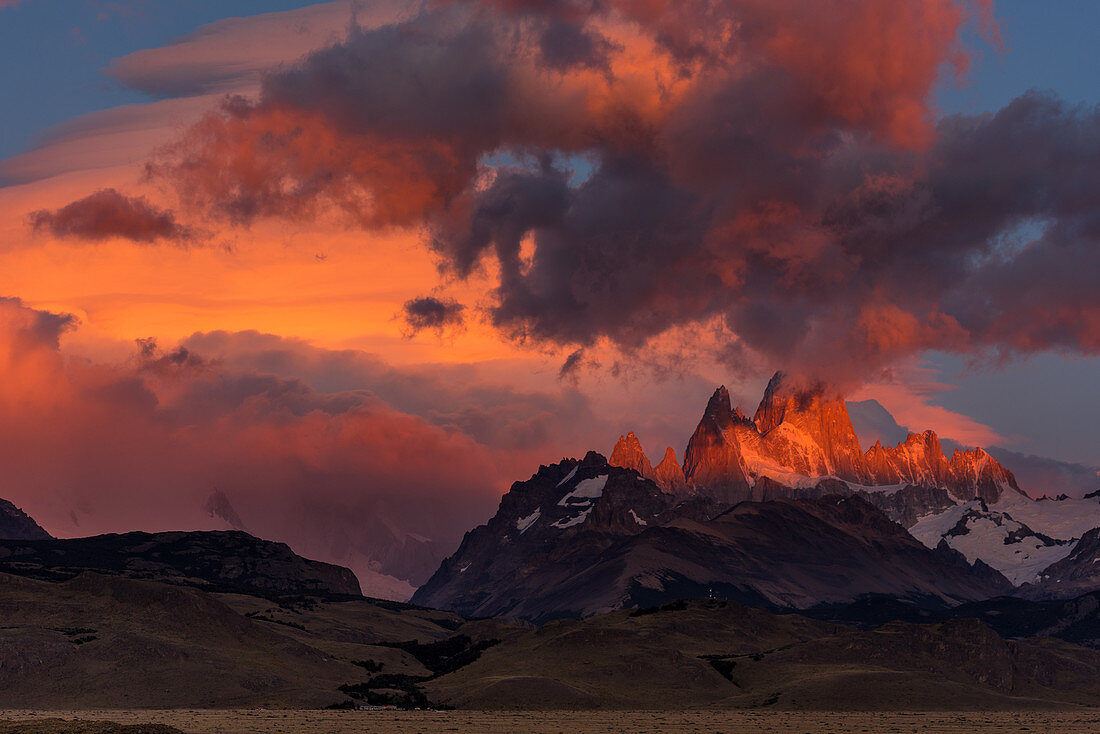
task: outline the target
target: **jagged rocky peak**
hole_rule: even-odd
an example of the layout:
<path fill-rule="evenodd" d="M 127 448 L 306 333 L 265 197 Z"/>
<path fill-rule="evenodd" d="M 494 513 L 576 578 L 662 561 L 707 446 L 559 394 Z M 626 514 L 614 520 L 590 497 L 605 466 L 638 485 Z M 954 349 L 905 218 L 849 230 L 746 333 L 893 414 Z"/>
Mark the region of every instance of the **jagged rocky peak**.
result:
<path fill-rule="evenodd" d="M 843 396 L 832 392 L 823 382 L 803 383 L 795 381 L 782 372 L 776 372 L 769 382 L 753 420 L 759 432 L 765 437 L 783 425 L 793 428 L 811 439 L 822 452 L 825 464 L 824 473 L 862 483 L 869 477 L 858 438 L 855 433 Z"/>
<path fill-rule="evenodd" d="M 703 415 L 685 450 L 683 472 L 688 486 L 723 501 L 735 502 L 750 498 L 751 486 L 736 429 L 746 425 L 742 414 L 732 409 L 729 394 L 725 386 L 720 386 L 712 396 Z"/>
<path fill-rule="evenodd" d="M 1010 490 L 1024 494 L 1018 485 L 1014 475 L 980 447 L 966 450 L 956 449 L 948 465 L 948 480 L 955 494 L 962 499 L 980 499 L 990 502 L 996 502 L 1004 492 Z"/>
<path fill-rule="evenodd" d="M 778 371 L 770 380 L 751 422 L 731 406 L 729 393 L 723 385 L 714 392 L 685 453 L 683 469 L 687 485 L 697 492 L 724 501 L 762 498 L 754 487 L 762 477 L 794 488 L 829 476 L 855 484 L 876 486 L 902 484 L 943 488 L 962 501 L 977 498 L 996 501 L 1005 490 L 1020 491 L 1012 474 L 981 449 L 959 452 L 949 461 L 934 430 L 911 434 L 894 448 L 877 443 L 864 454 L 852 423 L 843 396 L 822 384 L 798 381 Z"/>
<path fill-rule="evenodd" d="M 665 454 L 661 462 L 654 468 L 655 480 L 662 489 L 673 492 L 681 492 L 685 490 L 687 485 L 683 469 L 677 460 L 675 450 L 671 447 L 667 447 Z"/>
<path fill-rule="evenodd" d="M 664 491 L 673 493 L 682 492 L 686 487 L 683 470 L 677 461 L 675 451 L 672 447 L 668 447 L 661 462 L 654 468 L 644 452 L 640 441 L 634 432 L 630 432 L 618 440 L 608 461 L 609 465 L 635 470 L 642 476 L 653 481 Z"/>
<path fill-rule="evenodd" d="M 639 440 L 634 432 L 629 432 L 624 436 L 620 436 L 610 456 L 609 464 L 624 468 L 633 469 L 643 476 L 649 478 L 654 477 L 654 471 L 650 461 L 646 455 Z"/>
<path fill-rule="evenodd" d="M 708 403 L 703 417 L 711 419 L 717 426 L 724 426 L 732 423 L 732 412 L 730 396 L 726 387 L 722 385 L 715 390 Z"/>

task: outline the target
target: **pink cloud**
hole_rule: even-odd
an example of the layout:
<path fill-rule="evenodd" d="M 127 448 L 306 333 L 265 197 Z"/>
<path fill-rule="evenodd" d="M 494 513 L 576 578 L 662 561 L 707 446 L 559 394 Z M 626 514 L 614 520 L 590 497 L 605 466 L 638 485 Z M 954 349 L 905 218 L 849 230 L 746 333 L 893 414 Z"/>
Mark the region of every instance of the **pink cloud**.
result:
<path fill-rule="evenodd" d="M 224 495 L 252 533 L 284 541 L 305 555 L 352 566 L 370 591 L 393 594 L 423 581 L 467 529 L 488 517 L 506 485 L 536 466 L 549 441 L 577 419 L 552 397 L 507 391 L 494 401 L 494 384 L 465 382 L 460 390 L 430 372 L 404 373 L 379 363 L 319 352 L 271 336 L 197 335 L 190 346 L 166 351 L 145 340 L 124 363 L 105 363 L 63 356 L 58 343 L 76 324 L 71 318 L 32 309 L 11 298 L 0 303 L 0 459 L 5 467 L 0 496 L 21 505 L 53 533 L 69 535 L 103 532 L 225 527 L 204 508 L 215 491 Z M 350 380 L 360 387 L 319 391 L 299 379 L 280 376 L 255 364 L 265 359 L 315 367 L 311 379 Z M 194 350 L 201 343 L 213 357 Z"/>
<path fill-rule="evenodd" d="M 895 379 L 867 383 L 849 396 L 850 400 L 876 399 L 895 419 L 898 423 L 912 431 L 933 430 L 943 439 L 951 439 L 964 446 L 985 448 L 1005 444 L 1007 440 L 990 427 L 960 413 L 932 404 L 937 395 L 956 388 L 935 379 L 936 373 L 926 368 L 910 366 L 904 369 L 894 371 Z"/>

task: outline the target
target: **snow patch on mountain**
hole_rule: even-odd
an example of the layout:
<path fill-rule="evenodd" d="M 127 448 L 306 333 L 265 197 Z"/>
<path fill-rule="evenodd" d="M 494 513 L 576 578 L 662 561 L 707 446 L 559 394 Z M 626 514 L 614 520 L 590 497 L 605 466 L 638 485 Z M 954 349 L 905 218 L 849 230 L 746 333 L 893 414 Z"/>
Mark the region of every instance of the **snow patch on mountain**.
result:
<path fill-rule="evenodd" d="M 583 523 L 587 518 L 593 508 L 589 507 L 577 515 L 570 518 L 564 518 L 552 524 L 554 527 L 563 529 L 575 526 Z"/>
<path fill-rule="evenodd" d="M 538 520 L 541 515 L 541 509 L 536 509 L 533 513 L 527 516 L 517 519 L 516 524 L 517 530 L 522 534 L 527 530 Z"/>
<path fill-rule="evenodd" d="M 563 497 L 558 503 L 559 506 L 567 507 L 593 501 L 601 497 L 609 475 L 605 474 L 578 482 L 574 490 Z"/>
<path fill-rule="evenodd" d="M 1035 582 L 1044 569 L 1068 556 L 1076 544 L 1077 537 L 1065 538 L 1053 537 L 1017 519 L 1009 513 L 994 509 L 978 499 L 957 505 L 940 514 L 924 517 L 910 529 L 911 534 L 931 549 L 936 547 L 942 540 L 972 563 L 978 559 L 1004 574 L 1014 585 Z"/>
<path fill-rule="evenodd" d="M 562 480 L 558 482 L 556 486 L 559 487 L 569 482 L 576 474 L 580 466 L 579 462 Z"/>
<path fill-rule="evenodd" d="M 1032 500 L 1014 493 L 1006 493 L 998 502 L 990 505 L 990 509 L 1011 514 L 1013 518 L 1027 525 L 1036 531 L 1060 539 L 1079 538 L 1093 528 L 1100 527 L 1100 502 L 1097 498 L 1050 500 Z"/>

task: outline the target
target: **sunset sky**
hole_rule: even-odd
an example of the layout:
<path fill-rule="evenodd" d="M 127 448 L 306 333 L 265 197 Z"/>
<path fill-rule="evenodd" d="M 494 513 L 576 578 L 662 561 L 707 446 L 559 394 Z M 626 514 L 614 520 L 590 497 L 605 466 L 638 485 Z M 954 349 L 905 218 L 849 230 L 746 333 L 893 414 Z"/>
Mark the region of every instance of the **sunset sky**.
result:
<path fill-rule="evenodd" d="M 365 572 L 371 535 L 451 543 L 490 514 L 508 484 L 563 456 L 609 450 L 620 433 L 635 430 L 652 457 L 683 446 L 712 390 L 723 382 L 750 412 L 777 368 L 886 407 L 901 426 L 1065 463 L 1080 478 L 1100 467 L 1100 99 L 1099 5 L 1093 1 L 801 0 L 641 1 L 452 0 L 308 3 L 280 0 L 0 0 L 0 285 L 0 496 L 18 503 L 58 536 L 117 530 L 225 526 L 209 498 L 226 496 L 248 529 Z"/>

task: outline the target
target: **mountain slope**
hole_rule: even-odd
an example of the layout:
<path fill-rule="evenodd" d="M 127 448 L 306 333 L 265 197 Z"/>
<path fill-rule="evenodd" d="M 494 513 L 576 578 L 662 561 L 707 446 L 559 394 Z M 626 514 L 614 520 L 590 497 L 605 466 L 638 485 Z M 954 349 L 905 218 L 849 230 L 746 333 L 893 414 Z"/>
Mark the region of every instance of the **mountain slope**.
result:
<path fill-rule="evenodd" d="M 43 528 L 29 516 L 9 501 L 0 499 L 0 539 L 35 540 L 52 538 Z"/>
<path fill-rule="evenodd" d="M 1100 527 L 1087 531 L 1073 547 L 1071 552 L 1043 569 L 1034 582 L 1020 590 L 1021 595 L 1034 599 L 1068 599 L 1100 588 L 1100 545 Z"/>

